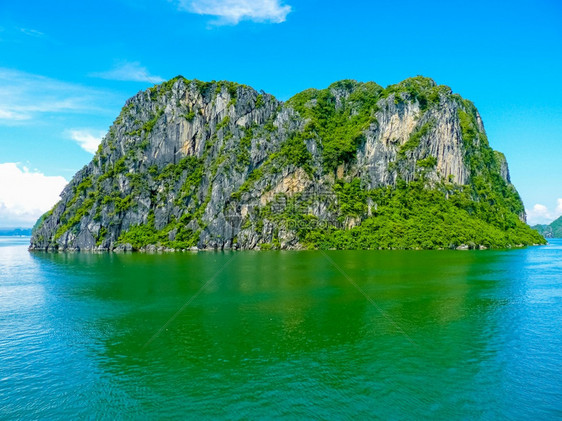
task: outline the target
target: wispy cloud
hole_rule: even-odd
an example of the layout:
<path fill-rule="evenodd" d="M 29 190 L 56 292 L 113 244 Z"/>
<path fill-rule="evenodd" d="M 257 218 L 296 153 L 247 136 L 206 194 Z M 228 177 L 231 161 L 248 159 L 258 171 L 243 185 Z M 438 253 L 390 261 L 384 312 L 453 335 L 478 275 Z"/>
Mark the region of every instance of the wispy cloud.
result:
<path fill-rule="evenodd" d="M 254 0 L 179 0 L 178 7 L 182 10 L 197 14 L 217 17 L 211 23 L 218 25 L 235 25 L 244 20 L 266 23 L 281 23 L 285 21 L 287 16 L 291 11 L 290 5 L 284 5 L 278 0 L 264 0 L 260 1 Z"/>
<path fill-rule="evenodd" d="M 150 74 L 146 67 L 141 66 L 140 62 L 122 62 L 109 71 L 91 73 L 90 76 L 109 80 L 128 81 L 142 82 L 159 83 L 165 81 L 162 77 Z"/>
<path fill-rule="evenodd" d="M 526 209 L 527 216 L 527 220 L 530 225 L 543 224 L 548 224 L 562 215 L 562 198 L 558 198 L 555 206 L 553 210 L 546 206 L 541 204 L 536 204 L 530 209 Z"/>
<path fill-rule="evenodd" d="M 0 68 L 0 125 L 13 125 L 24 120 L 31 120 L 42 114 L 49 113 L 99 113 L 105 110 L 101 104 L 107 103 L 108 93 L 79 85 L 60 81 L 43 76 L 22 72 L 17 70 Z"/>
<path fill-rule="evenodd" d="M 68 182 L 61 176 L 47 176 L 39 172 L 34 172 L 16 163 L 1 163 L 0 168 L 0 180 L 10 180 L 0 183 L 0 219 L 2 226 L 11 227 L 20 226 L 31 227 L 39 217 L 48 210 L 59 200 L 59 195 Z"/>
<path fill-rule="evenodd" d="M 30 118 L 31 117 L 27 114 L 22 114 L 12 111 L 5 109 L 0 109 L 0 121 L 2 120 L 6 120 L 17 121 L 26 120 Z"/>
<path fill-rule="evenodd" d="M 28 36 L 41 38 L 39 37 L 44 37 L 45 35 L 44 33 L 34 29 L 26 28 L 20 28 L 20 32 Z"/>
<path fill-rule="evenodd" d="M 84 129 L 71 129 L 66 132 L 66 135 L 70 138 L 75 141 L 86 151 L 93 154 L 95 153 L 105 134 L 105 131 L 100 130 Z"/>

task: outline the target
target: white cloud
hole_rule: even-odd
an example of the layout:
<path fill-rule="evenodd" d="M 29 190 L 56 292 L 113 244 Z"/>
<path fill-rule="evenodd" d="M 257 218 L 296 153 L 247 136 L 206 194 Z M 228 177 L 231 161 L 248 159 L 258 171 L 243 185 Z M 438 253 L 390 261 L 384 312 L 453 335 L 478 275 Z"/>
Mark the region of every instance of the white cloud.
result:
<path fill-rule="evenodd" d="M 532 209 L 526 209 L 527 217 L 527 221 L 530 225 L 543 224 L 548 224 L 562 215 L 562 198 L 558 198 L 556 206 L 553 212 L 547 206 L 540 204 L 535 204 Z"/>
<path fill-rule="evenodd" d="M 562 198 L 558 198 L 557 201 L 557 205 L 556 210 L 555 210 L 557 214 L 562 215 Z"/>
<path fill-rule="evenodd" d="M 93 113 L 98 114 L 104 111 L 102 107 L 95 104 L 105 104 L 112 95 L 105 92 L 70 83 L 63 82 L 43 76 L 26 73 L 11 69 L 0 68 L 0 125 L 10 125 L 19 124 L 25 120 L 32 120 L 42 114 L 51 113 Z"/>
<path fill-rule="evenodd" d="M 29 115 L 17 113 L 6 109 L 0 109 L 0 120 L 4 119 L 7 120 L 11 120 L 15 121 L 26 120 L 30 118 L 30 116 Z"/>
<path fill-rule="evenodd" d="M 23 34 L 34 37 L 42 37 L 45 35 L 44 33 L 34 29 L 24 28 L 20 28 L 20 30 Z"/>
<path fill-rule="evenodd" d="M 105 133 L 104 131 L 87 129 L 74 129 L 66 131 L 66 133 L 71 139 L 75 141 L 86 151 L 93 154 L 96 152 L 98 147 L 102 140 Z"/>
<path fill-rule="evenodd" d="M 128 81 L 159 83 L 164 82 L 163 78 L 159 76 L 151 75 L 145 67 L 141 66 L 139 62 L 124 62 L 119 64 L 109 71 L 92 73 L 91 72 L 90 76 L 109 80 Z"/>
<path fill-rule="evenodd" d="M 40 216 L 51 208 L 59 199 L 59 195 L 68 182 L 61 176 L 46 176 L 39 172 L 32 172 L 16 163 L 2 163 L 0 167 L 0 227 L 14 227 L 19 226 L 28 227 L 32 226 Z"/>
<path fill-rule="evenodd" d="M 244 20 L 248 20 L 256 22 L 263 22 L 280 23 L 285 21 L 287 16 L 291 11 L 290 5 L 284 5 L 278 0 L 179 0 L 179 9 L 196 14 L 214 16 L 218 18 L 211 23 L 219 25 L 235 25 Z"/>

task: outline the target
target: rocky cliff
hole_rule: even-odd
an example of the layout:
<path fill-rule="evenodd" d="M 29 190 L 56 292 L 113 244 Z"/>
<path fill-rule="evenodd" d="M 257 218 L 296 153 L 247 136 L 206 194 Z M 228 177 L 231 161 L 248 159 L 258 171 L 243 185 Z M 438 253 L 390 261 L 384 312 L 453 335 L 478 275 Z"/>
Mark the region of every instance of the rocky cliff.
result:
<path fill-rule="evenodd" d="M 89 164 L 79 171 L 61 194 L 61 201 L 36 224 L 31 241 L 31 250 L 229 249 L 326 247 L 347 248 L 447 248 L 465 244 L 487 247 L 543 242 L 526 225 L 523 205 L 510 181 L 506 158 L 490 148 L 480 116 L 473 104 L 427 78 L 415 77 L 385 88 L 371 82 L 340 81 L 323 90 L 306 90 L 284 103 L 263 92 L 236 83 L 190 81 L 180 76 L 140 93 L 128 100 Z"/>

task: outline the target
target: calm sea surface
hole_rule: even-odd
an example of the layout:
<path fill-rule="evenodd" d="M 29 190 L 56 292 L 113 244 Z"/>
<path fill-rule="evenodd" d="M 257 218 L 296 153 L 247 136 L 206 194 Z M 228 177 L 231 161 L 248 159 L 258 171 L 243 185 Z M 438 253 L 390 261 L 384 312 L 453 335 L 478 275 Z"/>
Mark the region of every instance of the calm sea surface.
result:
<path fill-rule="evenodd" d="M 237 419 L 278 417 L 330 419 L 403 418 L 473 419 L 562 419 L 562 241 L 553 239 L 548 246 L 506 251 L 377 251 L 192 253 L 174 254 L 29 254 L 26 239 L 0 237 L 0 419 L 142 418 Z"/>

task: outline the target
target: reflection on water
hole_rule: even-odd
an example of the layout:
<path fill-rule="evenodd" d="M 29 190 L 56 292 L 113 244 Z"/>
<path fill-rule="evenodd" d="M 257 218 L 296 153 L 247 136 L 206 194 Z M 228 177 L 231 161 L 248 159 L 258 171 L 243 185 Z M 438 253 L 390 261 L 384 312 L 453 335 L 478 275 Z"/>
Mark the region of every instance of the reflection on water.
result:
<path fill-rule="evenodd" d="M 554 241 L 549 246 L 507 251 L 464 252 L 400 251 L 336 251 L 327 253 L 374 302 L 370 303 L 332 264 L 322 252 L 264 252 L 153 254 L 29 254 L 23 245 L 0 246 L 0 418 L 102 417 L 113 417 L 125 411 L 131 417 L 165 416 L 202 418 L 311 417 L 326 418 L 360 416 L 391 418 L 428 416 L 442 418 L 553 417 L 562 415 L 562 356 L 559 351 L 562 344 L 562 242 Z M 168 320 L 197 293 L 201 293 L 167 325 Z M 221 271 L 205 289 L 200 288 Z M 164 326 L 160 334 L 149 341 Z"/>

